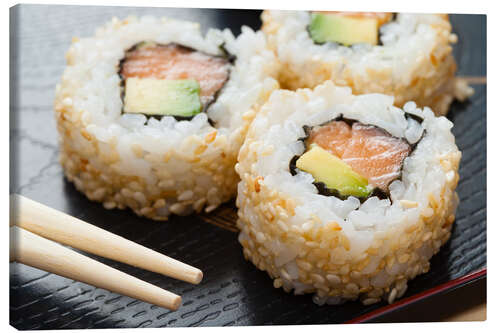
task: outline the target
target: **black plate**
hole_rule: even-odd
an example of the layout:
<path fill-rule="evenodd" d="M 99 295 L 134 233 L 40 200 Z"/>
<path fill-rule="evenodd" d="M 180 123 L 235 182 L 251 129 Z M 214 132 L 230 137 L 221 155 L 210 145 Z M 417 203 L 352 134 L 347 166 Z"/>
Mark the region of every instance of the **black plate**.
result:
<path fill-rule="evenodd" d="M 24 195 L 202 269 L 206 276 L 199 287 L 98 257 L 102 262 L 183 296 L 183 304 L 178 311 L 174 312 L 17 263 L 10 264 L 10 324 L 19 329 L 142 327 L 337 323 L 352 320 L 386 306 L 382 303 L 366 307 L 357 302 L 350 302 L 340 306 L 318 306 L 311 302 L 311 296 L 294 296 L 274 288 L 268 276 L 244 260 L 234 227 L 234 206 L 229 203 L 210 216 L 175 217 L 165 224 L 137 217 L 131 211 L 105 210 L 101 205 L 89 201 L 64 179 L 58 160 L 57 136 L 52 108 L 55 87 L 65 66 L 64 55 L 73 36 L 90 36 L 95 28 L 115 16 L 154 14 L 199 21 L 204 29 L 229 27 L 238 35 L 242 23 L 257 29 L 260 25 L 259 11 L 109 7 L 22 5 L 11 8 L 11 153 L 11 191 Z M 411 281 L 404 300 L 437 286 L 486 267 L 486 84 L 486 17 L 479 15 L 452 15 L 452 21 L 460 40 L 455 50 L 460 75 L 474 78 L 476 92 L 469 102 L 464 104 L 454 103 L 449 116 L 455 123 L 454 130 L 458 146 L 463 152 L 458 190 L 461 200 L 451 239 L 432 260 L 430 272 Z"/>

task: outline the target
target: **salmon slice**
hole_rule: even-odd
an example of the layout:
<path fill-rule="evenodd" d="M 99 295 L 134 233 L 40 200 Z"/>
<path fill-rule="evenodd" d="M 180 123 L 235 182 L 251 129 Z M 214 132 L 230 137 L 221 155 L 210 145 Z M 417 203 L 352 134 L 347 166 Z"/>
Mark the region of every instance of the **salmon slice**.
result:
<path fill-rule="evenodd" d="M 338 157 L 351 166 L 353 170 L 365 177 L 372 186 L 379 187 L 382 191 L 387 192 L 389 184 L 400 175 L 404 159 L 411 153 L 411 147 L 406 140 L 394 137 L 384 130 L 374 126 L 355 122 L 351 126 L 344 121 L 333 121 L 325 125 L 316 127 L 311 131 L 306 143 L 308 147 L 314 143 Z"/>
<path fill-rule="evenodd" d="M 199 96 L 204 107 L 214 100 L 216 94 L 223 86 L 229 77 L 230 65 L 229 61 L 222 57 L 213 56 L 173 43 L 166 45 L 157 44 L 155 43 L 143 42 L 132 48 L 127 52 L 125 57 L 121 64 L 121 68 L 120 73 L 123 79 L 134 77 L 143 78 L 170 79 L 174 80 L 183 79 L 195 79 L 199 83 L 201 91 Z"/>

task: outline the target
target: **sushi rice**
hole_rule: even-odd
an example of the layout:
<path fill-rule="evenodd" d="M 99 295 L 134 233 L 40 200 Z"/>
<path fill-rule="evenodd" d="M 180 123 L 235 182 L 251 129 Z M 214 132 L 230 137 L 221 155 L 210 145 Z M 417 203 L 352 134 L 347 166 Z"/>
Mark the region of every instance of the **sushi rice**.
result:
<path fill-rule="evenodd" d="M 419 107 L 428 106 L 438 115 L 445 115 L 453 99 L 457 98 L 462 101 L 472 94 L 473 90 L 462 80 L 455 78 L 456 65 L 452 52 L 452 46 L 457 40 L 457 35 L 451 32 L 452 28 L 447 15 L 433 14 L 414 14 L 398 13 L 395 20 L 380 26 L 380 45 L 356 44 L 349 47 L 334 43 L 315 44 L 307 30 L 311 20 L 311 12 L 301 11 L 287 11 L 271 10 L 263 12 L 262 17 L 263 24 L 262 29 L 268 38 L 270 47 L 277 53 L 281 65 L 280 82 L 283 87 L 295 90 L 299 88 L 313 88 L 326 80 L 332 80 L 338 85 L 351 87 L 354 94 L 373 93 L 382 93 L 395 96 L 395 105 L 401 107 L 408 101 L 415 101 Z"/>
<path fill-rule="evenodd" d="M 139 215 L 158 220 L 166 220 L 171 213 L 183 215 L 204 210 L 209 212 L 235 195 L 238 177 L 234 170 L 237 154 L 257 107 L 267 99 L 271 91 L 278 88 L 277 78 L 278 66 L 275 56 L 267 47 L 264 34 L 243 26 L 241 35 L 236 39 L 228 29 L 222 31 L 211 29 L 203 37 L 198 23 L 146 16 L 113 20 L 97 30 L 94 38 L 75 38 L 67 55 L 67 65 L 60 84 L 56 88 L 55 113 L 60 139 L 60 160 L 67 178 L 91 200 L 102 202 L 106 208 L 131 208 Z M 151 41 L 162 44 L 176 43 L 210 55 L 223 56 L 225 50 L 235 57 L 230 77 L 207 110 L 196 115 L 192 119 L 179 121 L 171 116 L 147 117 L 143 114 L 122 114 L 121 79 L 118 73 L 118 66 L 126 51 L 141 41 Z"/>
<path fill-rule="evenodd" d="M 444 117 L 436 117 L 429 107 L 418 108 L 414 102 L 408 102 L 401 108 L 394 106 L 395 97 L 379 94 L 353 95 L 350 88 L 336 86 L 329 80 L 313 89 L 300 89 L 294 92 L 285 90 L 275 91 L 261 109 L 250 128 L 245 142 L 240 151 L 236 169 L 241 178 L 237 195 L 239 239 L 245 258 L 269 274 L 274 281 L 274 286 L 297 294 L 314 293 L 313 301 L 319 304 L 338 304 L 348 300 L 359 299 L 365 306 L 385 299 L 390 303 L 405 294 L 408 280 L 429 270 L 429 260 L 449 238 L 459 198 L 455 191 L 459 177 L 458 168 L 461 155 L 451 131 L 452 123 Z M 319 194 L 311 174 L 300 171 L 294 176 L 290 171 L 290 162 L 293 157 L 304 153 L 305 147 L 301 140 L 306 134 L 303 127 L 323 124 L 341 116 L 383 129 L 393 136 L 404 139 L 416 147 L 404 161 L 401 176 L 389 184 L 389 198 L 383 199 L 373 196 L 361 203 L 359 199 L 351 196 L 344 200 Z M 420 123 L 414 120 L 415 116 L 424 120 Z"/>

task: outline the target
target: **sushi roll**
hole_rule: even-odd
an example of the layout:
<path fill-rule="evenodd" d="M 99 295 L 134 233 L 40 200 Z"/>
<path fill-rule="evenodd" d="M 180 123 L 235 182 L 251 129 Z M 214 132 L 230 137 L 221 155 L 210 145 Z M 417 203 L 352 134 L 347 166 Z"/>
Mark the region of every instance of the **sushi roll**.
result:
<path fill-rule="evenodd" d="M 436 117 L 429 107 L 418 108 L 414 102 L 407 102 L 402 109 L 394 106 L 394 97 L 380 94 L 353 95 L 349 87 L 337 87 L 330 80 L 312 90 L 300 89 L 295 92 L 284 90 L 275 91 L 255 118 L 240 152 L 236 169 L 241 178 L 237 197 L 239 238 L 245 258 L 270 275 L 276 287 L 299 294 L 314 293 L 313 300 L 319 304 L 335 304 L 357 299 L 366 305 L 386 300 L 390 303 L 405 293 L 408 280 L 429 270 L 429 260 L 449 238 L 458 201 L 455 190 L 459 178 L 458 169 L 461 156 L 451 132 L 452 123 L 444 117 Z"/>
<path fill-rule="evenodd" d="M 242 33 L 236 39 L 228 29 L 222 31 L 211 29 L 203 36 L 197 23 L 154 17 L 130 17 L 123 20 L 115 19 L 97 30 L 94 37 L 79 39 L 75 38 L 67 54 L 67 65 L 60 84 L 56 88 L 55 113 L 60 140 L 60 160 L 67 178 L 91 200 L 102 202 L 106 208 L 131 208 L 139 215 L 158 220 L 166 220 L 171 213 L 183 215 L 193 212 L 211 211 L 223 202 L 235 196 L 238 177 L 234 170 L 238 151 L 258 106 L 267 99 L 271 91 L 278 88 L 277 78 L 278 64 L 274 55 L 267 47 L 264 34 L 242 26 Z"/>
<path fill-rule="evenodd" d="M 262 29 L 267 35 L 270 45 L 277 54 L 282 66 L 280 73 L 280 82 L 283 87 L 295 90 L 299 88 L 313 88 L 326 80 L 333 80 L 338 86 L 350 86 L 354 94 L 381 93 L 395 96 L 395 106 L 402 107 L 406 101 L 414 101 L 419 107 L 428 106 L 438 115 L 445 115 L 451 102 L 455 97 L 462 101 L 474 92 L 464 81 L 455 78 L 456 65 L 452 52 L 452 46 L 457 40 L 447 15 L 429 14 L 334 12 L 276 11 L 263 11 L 262 18 L 263 24 Z"/>

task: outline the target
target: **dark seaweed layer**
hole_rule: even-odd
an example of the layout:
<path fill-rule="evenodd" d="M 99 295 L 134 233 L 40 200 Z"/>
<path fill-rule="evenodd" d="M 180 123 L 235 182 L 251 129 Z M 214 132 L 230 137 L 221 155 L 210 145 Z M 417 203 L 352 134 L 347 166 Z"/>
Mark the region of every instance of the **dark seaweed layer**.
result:
<path fill-rule="evenodd" d="M 414 114 L 413 114 L 406 112 L 405 113 L 405 118 L 408 120 L 410 118 L 416 121 L 420 124 L 423 124 L 421 123 L 425 120 L 423 118 Z"/>
<path fill-rule="evenodd" d="M 370 124 L 365 124 L 353 119 L 345 118 L 342 114 L 335 118 L 319 125 L 313 126 L 304 125 L 303 128 L 305 132 L 305 136 L 297 140 L 302 142 L 304 146 L 304 153 L 307 149 L 306 142 L 309 137 L 311 132 L 314 127 L 320 127 L 334 121 L 343 121 L 352 127 L 353 123 L 360 123 L 367 126 L 374 126 L 391 136 L 394 137 L 384 129 Z M 313 183 L 318 190 L 319 194 L 327 196 L 334 196 L 342 200 L 346 200 L 349 196 L 343 195 L 337 190 L 328 188 L 325 183 L 316 181 Z M 377 186 L 368 197 L 357 197 L 360 201 L 362 203 L 371 197 L 375 196 L 381 199 L 387 199 L 391 200 L 389 195 Z M 296 164 L 297 160 L 303 155 L 294 155 L 289 163 L 289 171 L 294 176 L 298 173 Z M 418 144 L 426 134 L 425 128 L 419 140 L 413 144 L 411 144 L 404 138 L 398 138 L 406 141 L 410 148 L 410 152 L 407 158 L 412 155 L 413 152 Z M 420 123 L 424 120 L 423 119 L 413 114 L 405 113 L 405 117 L 414 119 Z M 391 181 L 388 186 L 389 187 L 392 182 L 396 180 L 402 180 L 402 171 L 404 159 L 400 166 L 398 177 Z M 414 118 L 415 117 L 421 120 L 420 121 Z"/>
<path fill-rule="evenodd" d="M 163 44 L 152 42 L 156 45 L 161 46 L 165 46 L 174 45 L 183 49 L 190 52 L 197 52 L 216 58 L 222 58 L 228 61 L 232 66 L 236 60 L 236 56 L 230 53 L 225 47 L 225 43 L 221 44 L 218 48 L 222 51 L 223 55 L 214 55 L 201 51 L 199 51 L 193 48 L 173 42 L 168 44 Z M 132 52 L 148 41 L 142 41 L 135 44 L 131 47 L 125 51 L 125 56 L 119 61 L 118 68 L 118 74 L 120 78 L 120 95 L 122 102 L 124 102 L 125 92 L 125 80 L 122 74 L 123 65 L 126 60 L 127 53 Z M 213 99 L 208 103 L 204 106 L 201 112 L 206 112 L 209 106 L 216 101 L 226 84 L 229 80 L 231 73 L 231 69 L 224 84 L 215 94 Z M 195 116 L 175 116 L 169 115 L 174 118 L 178 121 L 184 121 L 182 120 L 190 121 Z M 144 114 L 148 120 L 151 117 L 160 120 L 165 116 L 157 115 L 152 115 Z M 208 121 L 211 126 L 215 126 L 216 122 L 208 117 Z M 122 103 L 122 114 L 124 114 L 123 108 L 125 103 Z"/>

